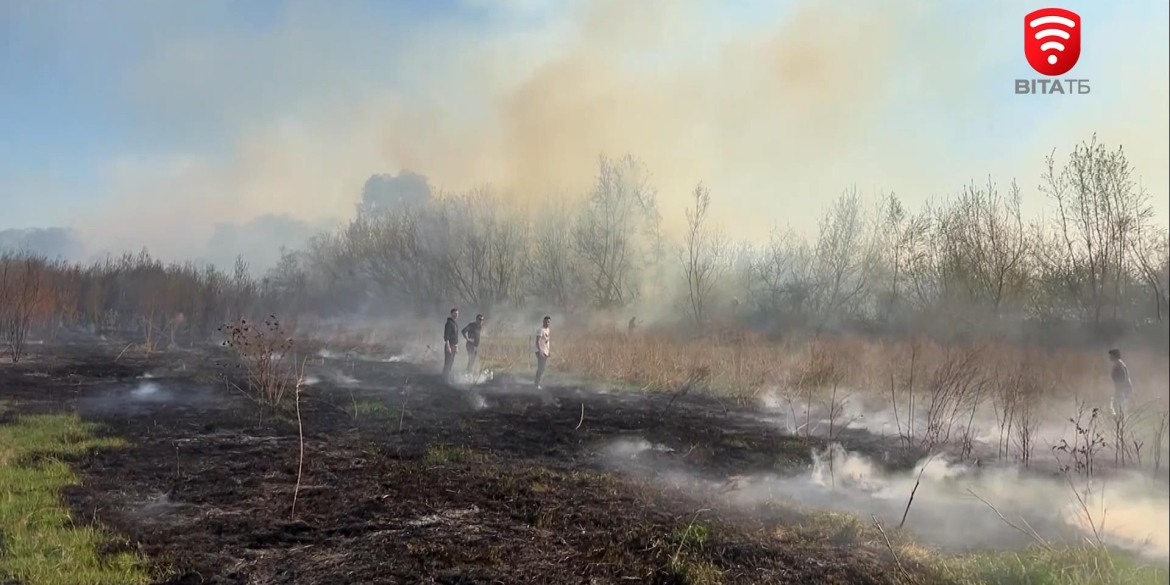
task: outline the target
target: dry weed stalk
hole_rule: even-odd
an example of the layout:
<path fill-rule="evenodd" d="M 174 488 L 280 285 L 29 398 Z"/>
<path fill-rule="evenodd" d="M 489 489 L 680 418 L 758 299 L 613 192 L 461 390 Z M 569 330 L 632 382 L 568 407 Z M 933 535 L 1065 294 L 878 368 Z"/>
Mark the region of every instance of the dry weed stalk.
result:
<path fill-rule="evenodd" d="M 1153 458 L 1153 468 L 1156 474 L 1160 469 L 1164 445 L 1167 439 L 1168 423 L 1170 423 L 1170 410 L 1163 409 L 1159 414 L 1159 417 L 1154 429 Z"/>
<path fill-rule="evenodd" d="M 1099 451 L 1107 446 L 1105 441 L 1097 428 L 1100 412 L 1099 408 L 1091 408 L 1083 401 L 1078 400 L 1075 417 L 1067 419 L 1074 427 L 1074 441 L 1070 445 L 1064 438 L 1051 448 L 1055 456 L 1060 452 L 1072 459 L 1071 463 L 1067 461 L 1061 461 L 1060 456 L 1056 457 L 1062 472 L 1072 471 L 1084 476 L 1089 482 L 1093 479 L 1096 468 L 1096 456 Z"/>
<path fill-rule="evenodd" d="M 1051 545 L 1036 532 L 1021 516 L 1021 520 L 1028 529 L 1026 530 L 1008 520 L 996 507 L 986 500 L 976 494 L 975 492 L 968 488 L 967 492 L 989 508 L 1008 526 L 1030 538 L 1034 539 L 1036 543 L 1046 550 L 1051 550 Z"/>
<path fill-rule="evenodd" d="M 1015 426 L 1016 432 L 1015 441 L 1017 448 L 1018 459 L 1026 469 L 1030 466 L 1035 446 L 1035 436 L 1039 429 L 1041 422 L 1038 402 L 1035 397 L 1026 397 L 1017 405 L 1016 422 Z"/>
<path fill-rule="evenodd" d="M 397 432 L 401 433 L 403 429 L 404 419 L 406 413 L 406 409 L 409 398 L 410 382 L 410 378 L 407 378 L 403 383 L 403 403 L 400 412 L 400 418 L 398 422 L 398 427 Z"/>
<path fill-rule="evenodd" d="M 307 356 L 302 362 L 296 380 L 294 387 L 294 393 L 295 409 L 297 420 L 299 449 L 297 479 L 296 481 L 290 515 L 290 518 L 295 519 L 295 510 L 301 484 L 303 471 L 304 451 L 304 443 L 303 426 L 299 400 L 305 377 L 304 375 Z"/>
<path fill-rule="evenodd" d="M 909 496 L 907 504 L 900 522 L 897 529 L 901 530 L 904 526 L 910 509 L 917 491 L 920 485 L 922 475 L 927 467 L 932 461 L 935 455 L 931 454 L 924 463 L 917 476 L 915 484 Z"/>
<path fill-rule="evenodd" d="M 934 369 L 927 387 L 929 401 L 925 410 L 926 427 L 918 443 L 919 449 L 930 451 L 937 445 L 945 444 L 949 441 L 960 412 L 965 412 L 969 405 L 976 404 L 986 384 L 986 379 L 982 371 L 981 362 L 982 353 L 980 348 L 946 348 L 943 361 Z"/>
<path fill-rule="evenodd" d="M 905 392 L 907 397 L 905 417 L 905 426 L 903 426 L 903 418 L 898 407 L 896 373 L 892 367 L 889 373 L 889 392 L 900 444 L 904 450 L 908 451 L 912 448 L 914 439 L 915 375 L 919 359 L 919 354 L 921 347 L 919 342 L 916 338 L 910 342 L 909 353 L 909 363 L 906 377 Z"/>
<path fill-rule="evenodd" d="M 1040 406 L 1043 399 L 1052 389 L 1052 378 L 1044 376 L 1037 364 L 1039 356 L 1025 354 L 1019 357 L 1006 374 L 996 378 L 993 400 L 1000 432 L 1000 446 L 999 457 L 1007 457 L 1010 453 L 1010 446 L 1015 443 L 1017 459 L 1026 468 L 1030 467 L 1035 446 L 1036 436 L 1042 421 Z"/>
<path fill-rule="evenodd" d="M 877 528 L 894 560 L 897 567 L 907 581 L 912 583 L 915 582 L 912 576 L 904 567 L 885 531 L 876 517 L 876 515 L 871 514 L 871 518 L 876 528 Z"/>

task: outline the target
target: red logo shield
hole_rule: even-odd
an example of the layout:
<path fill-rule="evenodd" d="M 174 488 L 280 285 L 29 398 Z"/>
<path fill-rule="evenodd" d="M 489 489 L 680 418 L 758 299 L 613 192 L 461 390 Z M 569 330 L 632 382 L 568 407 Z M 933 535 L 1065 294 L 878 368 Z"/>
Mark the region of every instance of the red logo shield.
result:
<path fill-rule="evenodd" d="M 1028 62 L 1035 71 L 1045 76 L 1058 76 L 1069 72 L 1078 61 L 1081 49 L 1081 17 L 1074 12 L 1060 8 L 1043 8 L 1027 14 L 1024 19 L 1024 51 Z"/>

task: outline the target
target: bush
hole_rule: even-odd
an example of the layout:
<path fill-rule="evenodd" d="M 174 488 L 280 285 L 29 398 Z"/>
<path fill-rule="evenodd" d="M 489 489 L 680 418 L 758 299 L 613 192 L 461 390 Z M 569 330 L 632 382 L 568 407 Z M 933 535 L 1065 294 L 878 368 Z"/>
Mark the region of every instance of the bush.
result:
<path fill-rule="evenodd" d="M 238 367 L 243 369 L 243 377 L 247 388 L 262 405 L 279 406 L 287 392 L 294 384 L 293 366 L 285 360 L 293 346 L 293 340 L 281 327 L 275 316 L 271 316 L 260 325 L 249 322 L 245 317 L 235 323 L 223 325 L 220 329 L 228 337 L 222 344 L 233 350 L 239 359 Z"/>

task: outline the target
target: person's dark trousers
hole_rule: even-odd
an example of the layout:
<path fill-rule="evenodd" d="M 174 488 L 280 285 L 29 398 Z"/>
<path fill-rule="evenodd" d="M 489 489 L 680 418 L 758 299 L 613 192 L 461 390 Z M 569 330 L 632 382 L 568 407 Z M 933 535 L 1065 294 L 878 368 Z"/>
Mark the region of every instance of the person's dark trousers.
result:
<path fill-rule="evenodd" d="M 539 388 L 544 373 L 546 364 L 548 357 L 536 351 L 537 363 L 537 369 L 535 379 L 535 385 Z"/>
<path fill-rule="evenodd" d="M 477 346 L 469 343 L 466 346 L 468 356 L 467 367 L 467 373 L 470 374 L 472 373 L 477 360 Z"/>
<path fill-rule="evenodd" d="M 444 349 L 444 360 L 443 379 L 449 383 L 451 380 L 451 372 L 455 359 L 455 355 L 445 344 Z"/>

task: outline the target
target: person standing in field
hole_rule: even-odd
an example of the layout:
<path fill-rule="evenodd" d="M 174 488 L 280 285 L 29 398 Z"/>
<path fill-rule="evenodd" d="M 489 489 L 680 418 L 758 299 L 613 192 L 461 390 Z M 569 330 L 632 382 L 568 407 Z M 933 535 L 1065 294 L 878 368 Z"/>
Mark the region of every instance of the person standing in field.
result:
<path fill-rule="evenodd" d="M 535 344 L 537 363 L 537 369 L 535 377 L 535 386 L 537 390 L 542 389 L 541 384 L 547 361 L 550 354 L 550 336 L 551 316 L 543 316 L 542 326 L 535 336 Z"/>
<path fill-rule="evenodd" d="M 1113 364 L 1111 370 L 1111 377 L 1115 390 L 1114 398 L 1111 405 L 1114 415 L 1119 415 L 1124 413 L 1127 408 L 1133 389 L 1129 373 L 1128 368 L 1121 358 L 1121 354 L 1119 349 L 1110 349 L 1109 354 L 1110 360 Z"/>
<path fill-rule="evenodd" d="M 628 323 L 627 336 L 632 337 L 634 333 L 636 325 L 636 318 L 632 316 Z"/>
<path fill-rule="evenodd" d="M 482 328 L 485 318 L 482 314 L 477 314 L 474 322 L 468 324 L 461 332 L 466 342 L 466 347 L 468 356 L 466 373 L 471 374 L 476 363 L 478 350 Z"/>
<path fill-rule="evenodd" d="M 443 379 L 449 383 L 451 380 L 451 372 L 458 347 L 459 337 L 459 329 L 457 323 L 459 312 L 457 308 L 452 308 L 445 324 L 444 331 L 444 360 Z"/>

